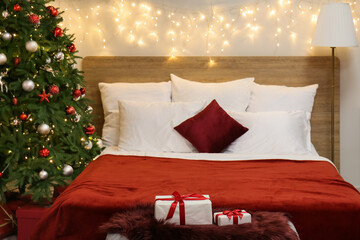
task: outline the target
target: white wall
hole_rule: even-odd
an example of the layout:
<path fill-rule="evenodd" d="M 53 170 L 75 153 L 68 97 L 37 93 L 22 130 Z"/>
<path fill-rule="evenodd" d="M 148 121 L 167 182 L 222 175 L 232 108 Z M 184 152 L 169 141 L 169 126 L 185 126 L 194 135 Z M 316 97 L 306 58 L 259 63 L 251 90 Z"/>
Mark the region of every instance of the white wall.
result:
<path fill-rule="evenodd" d="M 75 33 L 77 47 L 81 56 L 100 55 L 123 55 L 127 56 L 164 55 L 207 55 L 211 56 L 224 55 L 247 56 L 285 56 L 330 55 L 330 49 L 324 48 L 311 48 L 310 42 L 315 23 L 312 19 L 313 15 L 317 15 L 321 3 L 326 1 L 294 1 L 290 4 L 279 5 L 279 1 L 275 0 L 263 1 L 246 1 L 224 0 L 219 1 L 203 0 L 184 0 L 180 1 L 170 0 L 166 1 L 154 0 L 141 1 L 135 0 L 130 2 L 137 4 L 133 8 L 128 1 L 114 0 L 81 0 L 77 1 L 69 0 L 57 0 L 53 5 L 60 6 L 62 10 L 68 9 L 64 15 L 64 27 L 69 28 L 71 33 Z M 360 186 L 360 99 L 358 92 L 360 92 L 360 49 L 356 48 L 337 49 L 337 54 L 341 62 L 341 175 L 355 186 Z M 152 8 L 145 17 L 146 11 L 139 8 L 140 4 L 145 2 Z M 245 17 L 241 15 L 240 9 L 247 10 L 253 10 L 255 14 L 249 14 Z M 354 1 L 358 4 L 353 6 L 355 19 L 359 11 L 360 1 Z M 252 30 L 248 23 L 252 26 L 259 26 L 257 31 Z M 207 32 L 212 24 L 214 34 Z M 136 25 L 136 22 L 146 22 L 146 25 Z M 206 16 L 205 20 L 200 20 L 201 13 Z M 217 22 L 221 15 L 224 19 L 223 22 Z M 172 29 L 175 33 L 173 38 L 169 33 Z M 274 15 L 269 14 L 271 10 L 276 10 Z M 226 28 L 224 23 L 230 23 L 230 27 Z M 161 11 L 161 15 L 156 14 L 157 9 Z M 215 19 L 210 18 L 215 11 Z M 224 45 L 224 41 L 228 41 L 229 45 Z M 173 12 L 171 19 L 167 16 Z M 176 26 L 176 22 L 180 22 L 180 26 Z M 281 32 L 276 31 L 281 27 Z M 204 35 L 209 34 L 209 39 Z M 130 35 L 134 37 L 132 42 Z M 150 17 L 157 17 L 157 20 Z M 191 23 L 191 27 L 186 26 Z M 173 47 L 176 51 L 172 52 Z"/>

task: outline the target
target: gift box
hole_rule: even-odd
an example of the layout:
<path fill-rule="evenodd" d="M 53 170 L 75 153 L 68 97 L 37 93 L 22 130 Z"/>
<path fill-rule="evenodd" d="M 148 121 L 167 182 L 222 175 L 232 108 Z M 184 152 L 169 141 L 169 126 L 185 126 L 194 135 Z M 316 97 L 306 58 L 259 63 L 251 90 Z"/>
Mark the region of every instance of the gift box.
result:
<path fill-rule="evenodd" d="M 16 229 L 16 222 L 14 214 L 12 212 L 8 206 L 4 204 L 0 204 L 0 239 L 2 239 L 12 234 Z"/>
<path fill-rule="evenodd" d="M 201 195 L 195 194 L 185 195 L 181 195 L 177 192 L 174 192 L 173 195 L 163 195 L 155 197 L 155 218 L 158 220 L 165 220 L 169 223 L 174 223 L 180 225 L 203 225 L 212 224 L 212 204 L 209 198 L 209 195 Z"/>
<path fill-rule="evenodd" d="M 218 226 L 233 225 L 243 224 L 247 223 L 251 223 L 251 214 L 248 213 L 244 210 L 239 210 L 238 209 L 231 211 L 215 212 L 214 215 L 214 223 L 218 225 Z"/>
<path fill-rule="evenodd" d="M 47 207 L 41 207 L 34 205 L 30 204 L 28 204 L 24 206 L 19 208 L 16 212 L 17 221 L 18 225 L 18 240 L 26 240 L 30 239 L 30 236 L 33 231 L 43 215 L 44 215 L 49 208 Z"/>

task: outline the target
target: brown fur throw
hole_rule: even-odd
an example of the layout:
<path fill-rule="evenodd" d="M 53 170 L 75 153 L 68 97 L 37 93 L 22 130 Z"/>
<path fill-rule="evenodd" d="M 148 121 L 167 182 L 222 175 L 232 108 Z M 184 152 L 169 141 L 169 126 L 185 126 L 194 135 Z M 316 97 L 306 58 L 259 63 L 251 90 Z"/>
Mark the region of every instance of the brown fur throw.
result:
<path fill-rule="evenodd" d="M 102 232 L 115 233 L 119 233 L 131 240 L 166 240 L 170 239 L 175 240 L 217 240 L 221 239 L 226 240 L 230 240 L 234 239 L 239 240 L 243 239 L 250 240 L 298 240 L 297 234 L 289 227 L 288 222 L 289 220 L 285 213 L 275 212 L 252 212 L 252 223 L 239 225 L 222 226 L 212 225 L 193 226 L 187 225 L 183 226 L 165 223 L 154 219 L 154 206 L 149 204 L 139 206 L 119 212 L 113 215 L 109 221 L 101 226 L 100 229 Z M 219 212 L 227 208 L 214 209 L 214 212 Z"/>

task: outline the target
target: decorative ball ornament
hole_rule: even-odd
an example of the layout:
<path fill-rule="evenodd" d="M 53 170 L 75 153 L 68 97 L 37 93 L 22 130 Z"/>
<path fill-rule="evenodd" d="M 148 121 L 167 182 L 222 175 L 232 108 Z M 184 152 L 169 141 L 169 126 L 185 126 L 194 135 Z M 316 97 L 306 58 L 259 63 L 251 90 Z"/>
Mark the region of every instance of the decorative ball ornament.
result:
<path fill-rule="evenodd" d="M 10 41 L 12 37 L 13 36 L 9 33 L 5 31 L 2 35 L 2 39 L 5 41 Z"/>
<path fill-rule="evenodd" d="M 93 108 L 90 106 L 89 105 L 86 109 L 86 112 L 91 113 L 93 112 Z"/>
<path fill-rule="evenodd" d="M 23 121 L 27 120 L 28 117 L 27 114 L 23 113 L 20 115 L 20 119 Z"/>
<path fill-rule="evenodd" d="M 2 17 L 6 19 L 7 18 L 10 16 L 10 13 L 6 10 L 2 12 Z"/>
<path fill-rule="evenodd" d="M 30 41 L 27 41 L 25 46 L 27 51 L 32 52 L 36 52 L 38 50 L 38 46 L 37 42 L 33 40 L 28 40 Z"/>
<path fill-rule="evenodd" d="M 21 61 L 22 60 L 18 57 L 14 57 L 14 66 L 17 67 Z"/>
<path fill-rule="evenodd" d="M 104 144 L 103 146 L 103 142 L 102 139 L 98 139 L 97 144 L 97 145 L 99 148 L 103 148 Z"/>
<path fill-rule="evenodd" d="M 92 142 L 90 141 L 85 141 L 84 144 L 84 148 L 87 150 L 91 150 L 93 146 Z"/>
<path fill-rule="evenodd" d="M 61 52 L 56 53 L 55 58 L 57 60 L 64 60 L 64 53 L 60 51 Z"/>
<path fill-rule="evenodd" d="M 35 84 L 32 80 L 28 79 L 26 80 L 22 83 L 22 87 L 24 91 L 28 92 L 32 92 L 30 91 L 34 90 L 35 86 Z"/>
<path fill-rule="evenodd" d="M 35 14 L 31 14 L 29 17 L 30 22 L 39 26 L 40 24 L 40 20 L 39 16 Z"/>
<path fill-rule="evenodd" d="M 69 115 L 74 115 L 75 113 L 75 108 L 71 106 L 68 106 L 66 109 L 66 114 Z"/>
<path fill-rule="evenodd" d="M 40 171 L 39 176 L 41 180 L 44 180 L 48 178 L 48 174 L 45 170 L 41 170 L 43 171 Z"/>
<path fill-rule="evenodd" d="M 58 16 L 58 12 L 57 9 L 52 6 L 50 6 L 49 5 L 48 10 L 51 16 L 56 17 Z"/>
<path fill-rule="evenodd" d="M 5 54 L 4 53 L 0 53 L 0 65 L 4 65 L 7 61 L 7 58 Z"/>
<path fill-rule="evenodd" d="M 86 88 L 80 88 L 81 96 L 81 97 L 85 97 L 86 90 L 84 89 Z"/>
<path fill-rule="evenodd" d="M 45 59 L 46 64 L 50 64 L 51 62 L 51 58 L 49 56 L 47 59 L 46 57 L 46 61 Z"/>
<path fill-rule="evenodd" d="M 15 118 L 11 123 L 11 125 L 16 126 L 20 124 L 21 122 L 19 119 Z"/>
<path fill-rule="evenodd" d="M 63 170 L 63 175 L 66 176 L 71 176 L 73 173 L 73 168 L 69 165 L 64 165 Z"/>
<path fill-rule="evenodd" d="M 49 88 L 49 93 L 53 95 L 55 95 L 59 94 L 59 87 L 55 85 L 51 85 Z"/>
<path fill-rule="evenodd" d="M 21 10 L 21 6 L 19 4 L 15 4 L 13 8 L 14 11 L 16 12 L 20 12 Z"/>
<path fill-rule="evenodd" d="M 53 33 L 54 37 L 61 37 L 63 34 L 63 32 L 61 28 L 57 27 L 56 26 L 53 30 Z"/>
<path fill-rule="evenodd" d="M 13 96 L 12 101 L 13 105 L 16 106 L 18 105 L 18 99 L 14 97 Z"/>
<path fill-rule="evenodd" d="M 89 126 L 85 128 L 85 132 L 87 135 L 91 135 L 95 133 L 95 127 L 93 125 L 89 125 Z"/>
<path fill-rule="evenodd" d="M 42 134 L 40 135 L 45 135 L 49 134 L 51 129 L 50 126 L 44 123 L 43 123 L 39 125 L 37 129 L 38 133 Z"/>
<path fill-rule="evenodd" d="M 48 157 L 50 153 L 50 152 L 47 148 L 43 148 L 39 150 L 39 156 L 42 157 Z"/>
<path fill-rule="evenodd" d="M 81 117 L 81 116 L 76 113 L 74 120 L 74 122 L 78 123 L 80 121 Z"/>
<path fill-rule="evenodd" d="M 76 98 L 80 97 L 82 93 L 81 92 L 79 89 L 77 89 L 73 91 L 73 97 Z"/>
<path fill-rule="evenodd" d="M 68 49 L 70 53 L 72 53 L 76 51 L 76 47 L 75 44 L 71 43 L 71 44 L 67 46 Z"/>
<path fill-rule="evenodd" d="M 2 178 L 3 174 L 4 173 L 0 172 L 0 180 Z"/>

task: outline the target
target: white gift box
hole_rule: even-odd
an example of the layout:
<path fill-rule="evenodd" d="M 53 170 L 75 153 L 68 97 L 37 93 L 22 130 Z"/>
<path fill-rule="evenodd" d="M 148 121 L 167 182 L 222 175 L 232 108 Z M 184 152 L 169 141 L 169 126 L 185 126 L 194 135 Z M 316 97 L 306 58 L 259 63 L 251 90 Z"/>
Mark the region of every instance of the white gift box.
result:
<path fill-rule="evenodd" d="M 185 225 L 205 225 L 212 224 L 212 204 L 209 198 L 209 195 L 201 195 L 208 199 L 201 200 L 184 200 L 185 216 Z M 166 219 L 169 212 L 170 208 L 175 199 L 173 195 L 160 195 L 155 197 L 155 199 L 166 199 L 173 198 L 174 200 L 155 200 L 155 218 L 158 220 Z M 165 221 L 168 223 L 174 223 L 180 225 L 180 216 L 179 203 L 177 203 L 175 211 L 173 217 Z"/>
<path fill-rule="evenodd" d="M 214 215 L 214 223 L 218 225 L 219 226 L 233 225 L 234 223 L 234 217 L 237 217 L 238 219 L 238 224 L 252 223 L 251 222 L 251 214 L 247 213 L 245 210 L 241 210 L 242 218 L 238 217 L 240 216 L 232 215 L 231 218 L 230 218 L 222 212 L 215 212 Z"/>

